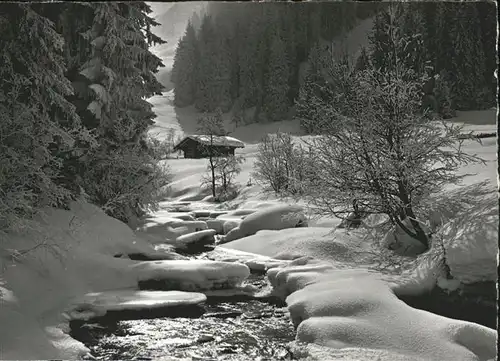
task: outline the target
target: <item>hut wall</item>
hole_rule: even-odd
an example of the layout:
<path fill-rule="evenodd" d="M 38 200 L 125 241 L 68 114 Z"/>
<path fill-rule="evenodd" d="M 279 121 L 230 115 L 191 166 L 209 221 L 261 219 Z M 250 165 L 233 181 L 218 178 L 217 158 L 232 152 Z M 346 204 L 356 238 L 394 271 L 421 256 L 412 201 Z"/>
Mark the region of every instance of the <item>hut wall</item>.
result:
<path fill-rule="evenodd" d="M 189 140 L 183 145 L 182 150 L 184 153 L 184 158 L 208 158 L 210 155 L 210 146 L 201 145 L 197 141 Z M 235 152 L 235 148 L 231 147 L 223 146 L 212 146 L 214 156 L 224 156 L 233 155 L 234 157 Z"/>

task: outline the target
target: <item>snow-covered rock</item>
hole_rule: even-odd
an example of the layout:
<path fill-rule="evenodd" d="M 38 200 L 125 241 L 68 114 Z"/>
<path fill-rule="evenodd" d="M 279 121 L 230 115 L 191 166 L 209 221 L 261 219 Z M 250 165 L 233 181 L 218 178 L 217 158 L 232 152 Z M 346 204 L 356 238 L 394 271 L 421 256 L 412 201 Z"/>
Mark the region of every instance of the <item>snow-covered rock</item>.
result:
<path fill-rule="evenodd" d="M 206 297 L 203 293 L 176 291 L 150 291 L 128 290 L 116 290 L 114 291 L 99 292 L 86 294 L 82 299 L 77 301 L 71 309 L 66 312 L 70 319 L 75 320 L 75 319 L 86 320 L 97 317 L 103 316 L 110 311 L 138 311 L 172 307 L 186 305 L 194 305 L 202 303 L 206 301 Z"/>
<path fill-rule="evenodd" d="M 195 231 L 185 226 L 181 226 L 184 221 L 177 220 L 172 223 L 158 224 L 159 223 L 150 224 L 140 229 L 135 231 L 136 235 L 144 239 L 146 239 L 153 244 L 163 243 L 169 240 L 174 240 L 178 237 L 182 235 L 190 233 Z M 178 225 L 174 228 L 172 224 Z"/>
<path fill-rule="evenodd" d="M 240 221 L 247 216 L 257 211 L 257 209 L 238 209 L 236 210 L 230 211 L 223 214 L 217 216 L 216 219 L 218 219 L 226 221 Z"/>
<path fill-rule="evenodd" d="M 188 214 L 185 214 L 179 213 L 171 216 L 174 218 L 177 218 L 181 220 L 188 221 L 195 221 L 196 219 L 192 215 Z"/>
<path fill-rule="evenodd" d="M 234 227 L 236 228 L 233 228 L 221 239 L 220 244 L 230 242 L 244 237 L 243 233 L 239 227 Z"/>
<path fill-rule="evenodd" d="M 230 211 L 220 210 L 211 210 L 210 213 L 209 217 L 212 218 L 216 218 L 220 216 L 228 213 Z"/>
<path fill-rule="evenodd" d="M 136 273 L 138 281 L 144 284 L 150 283 L 161 284 L 162 289 L 193 291 L 226 288 L 230 288 L 239 284 L 250 275 L 250 270 L 245 264 L 230 262 L 221 262 L 205 260 L 175 260 L 169 261 L 140 262 L 132 267 L 132 271 Z"/>
<path fill-rule="evenodd" d="M 309 256 L 324 260 L 334 261 L 338 263 L 344 262 L 353 263 L 360 261 L 363 258 L 357 253 L 365 251 L 371 245 L 371 241 L 366 239 L 360 232 L 355 231 L 347 232 L 344 230 L 337 230 L 333 231 L 327 228 L 319 227 L 306 227 L 302 228 L 291 228 L 279 230 L 262 230 L 253 235 L 224 243 L 221 247 L 232 249 L 263 255 L 274 258 L 283 259 L 292 259 L 304 256 Z M 240 228 L 234 228 L 226 237 L 230 236 L 232 232 L 238 232 Z"/>
<path fill-rule="evenodd" d="M 190 212 L 190 215 L 195 218 L 207 217 L 208 218 L 212 212 L 213 211 L 209 210 L 198 209 Z"/>
<path fill-rule="evenodd" d="M 237 250 L 224 248 L 220 247 L 216 247 L 214 250 L 209 253 L 209 258 L 217 261 L 232 262 L 238 262 L 242 263 L 246 265 L 253 271 L 260 272 L 264 272 L 272 268 L 279 267 L 283 267 L 287 265 L 291 261 L 274 259 L 273 258 L 256 254 Z"/>
<path fill-rule="evenodd" d="M 198 221 L 184 221 L 180 220 L 176 222 L 172 222 L 166 223 L 170 226 L 175 229 L 176 228 L 184 227 L 188 228 L 189 232 L 195 232 L 208 229 L 207 228 L 207 226 L 206 222 L 197 220 Z"/>
<path fill-rule="evenodd" d="M 211 245 L 215 244 L 215 240 L 214 236 L 216 233 L 216 231 L 212 229 L 207 229 L 200 231 L 191 233 L 180 236 L 175 240 L 174 245 L 175 248 L 181 250 L 185 250 L 202 247 L 207 245 Z"/>
<path fill-rule="evenodd" d="M 242 221 L 228 220 L 223 223 L 223 233 L 226 234 L 227 234 L 232 230 L 238 227 L 241 222 Z M 236 239 L 235 237 L 234 239 Z"/>
<path fill-rule="evenodd" d="M 244 237 L 252 235 L 256 233 L 260 230 L 277 230 L 302 226 L 307 226 L 307 219 L 301 206 L 295 205 L 279 205 L 275 206 L 267 207 L 245 217 L 239 226 L 240 230 L 240 234 Z"/>
<path fill-rule="evenodd" d="M 494 358 L 496 351 L 496 332 L 483 326 L 463 321 L 454 320 L 412 308 L 397 298 L 387 283 L 377 274 L 360 269 L 348 270 L 335 270 L 327 265 L 314 262 L 303 266 L 291 265 L 282 269 L 272 269 L 267 273 L 274 284 L 280 283 L 290 294 L 286 300 L 292 319 L 297 328 L 296 341 L 316 344 L 335 349 L 360 350 L 355 360 L 367 360 L 371 358 L 361 350 L 386 350 L 388 354 L 385 360 L 488 360 Z M 390 359 L 390 355 L 398 356 Z"/>
<path fill-rule="evenodd" d="M 224 234 L 224 222 L 220 220 L 216 219 L 207 219 L 206 222 L 208 229 L 211 229 L 216 231 L 216 234 Z"/>

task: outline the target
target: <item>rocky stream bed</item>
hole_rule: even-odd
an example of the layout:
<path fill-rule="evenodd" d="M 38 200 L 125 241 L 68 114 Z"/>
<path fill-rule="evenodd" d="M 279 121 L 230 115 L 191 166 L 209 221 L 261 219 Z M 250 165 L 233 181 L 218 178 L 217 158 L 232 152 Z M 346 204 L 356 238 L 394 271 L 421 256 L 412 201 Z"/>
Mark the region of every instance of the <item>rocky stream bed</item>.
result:
<path fill-rule="evenodd" d="M 149 312 L 126 313 L 122 312 L 112 313 L 98 319 L 71 322 L 71 336 L 80 341 L 90 348 L 93 356 L 99 360 L 209 360 L 290 360 L 291 356 L 287 349 L 287 344 L 294 339 L 295 333 L 286 308 L 279 300 L 271 298 L 257 300 L 239 296 L 216 298 L 210 297 L 202 306 L 187 306 Z M 247 282 L 259 288 L 268 287 L 264 275 L 252 274 Z"/>

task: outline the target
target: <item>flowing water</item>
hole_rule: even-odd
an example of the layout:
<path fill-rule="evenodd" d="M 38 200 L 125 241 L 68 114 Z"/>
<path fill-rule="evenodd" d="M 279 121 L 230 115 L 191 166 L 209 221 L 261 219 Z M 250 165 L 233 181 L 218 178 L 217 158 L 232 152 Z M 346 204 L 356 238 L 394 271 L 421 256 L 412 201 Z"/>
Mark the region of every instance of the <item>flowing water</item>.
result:
<path fill-rule="evenodd" d="M 233 361 L 254 360 L 288 360 L 292 359 L 287 349 L 287 344 L 294 339 L 295 332 L 289 318 L 287 308 L 277 300 L 267 299 L 226 298 L 222 299 L 209 298 L 205 304 L 201 306 L 180 308 L 166 313 L 135 313 L 134 315 L 119 313 L 97 320 L 91 320 L 85 323 L 79 322 L 71 322 L 72 331 L 71 335 L 89 347 L 93 356 L 99 360 L 229 360 Z M 259 287 L 268 287 L 263 275 L 252 274 L 247 282 Z M 137 319 L 123 319 L 124 317 Z"/>

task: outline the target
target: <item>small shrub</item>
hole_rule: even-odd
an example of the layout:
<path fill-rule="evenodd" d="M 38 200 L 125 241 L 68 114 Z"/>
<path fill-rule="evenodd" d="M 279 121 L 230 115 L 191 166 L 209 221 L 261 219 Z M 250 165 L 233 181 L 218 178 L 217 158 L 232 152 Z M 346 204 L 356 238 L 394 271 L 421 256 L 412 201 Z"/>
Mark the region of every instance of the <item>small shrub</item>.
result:
<path fill-rule="evenodd" d="M 233 199 L 237 196 L 237 186 L 235 183 L 235 178 L 241 171 L 241 165 L 244 161 L 244 158 L 240 156 L 226 156 L 224 157 L 213 157 L 212 163 L 207 165 L 207 173 L 202 179 L 202 187 L 211 188 L 215 183 L 215 200 L 221 202 Z M 214 184 L 212 181 L 212 166 L 214 171 Z"/>
<path fill-rule="evenodd" d="M 145 141 L 145 145 L 148 150 L 150 156 L 159 161 L 167 159 L 174 152 L 173 148 L 176 144 L 175 135 L 175 131 L 171 130 L 168 134 L 166 139 L 162 140 L 152 136 L 148 135 Z"/>
<path fill-rule="evenodd" d="M 302 186 L 307 170 L 307 153 L 303 148 L 293 144 L 292 138 L 289 134 L 280 132 L 275 135 L 266 135 L 259 145 L 257 159 L 254 165 L 253 177 L 259 182 L 271 188 L 277 194 L 281 193 L 298 194 L 302 193 Z"/>

